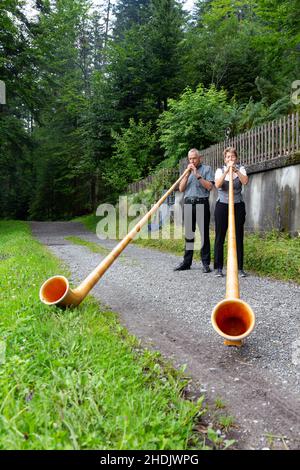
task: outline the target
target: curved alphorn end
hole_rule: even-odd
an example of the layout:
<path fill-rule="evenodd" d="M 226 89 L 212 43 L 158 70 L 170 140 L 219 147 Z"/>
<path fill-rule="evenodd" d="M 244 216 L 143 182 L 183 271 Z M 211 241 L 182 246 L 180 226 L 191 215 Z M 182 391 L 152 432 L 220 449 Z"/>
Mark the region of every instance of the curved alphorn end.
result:
<path fill-rule="evenodd" d="M 250 334 L 254 328 L 255 324 L 255 314 L 249 305 L 241 299 L 231 298 L 233 299 L 226 299 L 219 302 L 214 309 L 211 316 L 211 320 L 213 327 L 218 334 L 224 338 L 224 344 L 228 346 L 242 346 L 242 340 Z"/>
<path fill-rule="evenodd" d="M 67 278 L 61 275 L 57 275 L 50 278 L 44 282 L 40 289 L 39 294 L 40 299 L 44 304 L 49 305 L 54 305 L 58 307 L 63 308 L 75 306 L 79 305 L 83 298 L 81 294 L 75 290 L 72 290 L 69 285 L 69 282 Z"/>

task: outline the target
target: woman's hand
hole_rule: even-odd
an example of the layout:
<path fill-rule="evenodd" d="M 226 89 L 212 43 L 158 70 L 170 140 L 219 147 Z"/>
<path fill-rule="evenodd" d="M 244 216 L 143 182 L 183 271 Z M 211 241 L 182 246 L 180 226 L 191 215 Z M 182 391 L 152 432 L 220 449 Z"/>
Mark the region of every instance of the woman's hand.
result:
<path fill-rule="evenodd" d="M 238 170 L 235 165 L 235 162 L 234 161 L 230 161 L 226 163 L 226 171 L 225 169 L 226 176 L 229 172 L 230 168 L 232 168 L 233 172 L 236 173 L 238 172 Z"/>

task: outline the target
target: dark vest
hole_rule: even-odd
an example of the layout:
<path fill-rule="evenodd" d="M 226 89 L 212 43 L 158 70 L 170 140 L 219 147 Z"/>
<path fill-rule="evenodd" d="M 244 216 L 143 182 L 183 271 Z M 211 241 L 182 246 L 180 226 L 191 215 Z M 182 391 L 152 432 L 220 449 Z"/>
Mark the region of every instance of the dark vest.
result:
<path fill-rule="evenodd" d="M 229 181 L 225 180 L 221 188 L 218 188 L 218 196 L 217 200 L 221 202 L 222 203 L 227 203 L 228 205 L 229 199 Z M 238 177 L 237 177 L 233 179 L 234 197 L 234 203 L 238 203 L 243 201 L 242 192 L 242 186 L 243 186 Z M 239 169 L 240 168 L 240 164 L 235 166 Z M 222 169 L 222 173 L 224 174 L 224 166 Z"/>

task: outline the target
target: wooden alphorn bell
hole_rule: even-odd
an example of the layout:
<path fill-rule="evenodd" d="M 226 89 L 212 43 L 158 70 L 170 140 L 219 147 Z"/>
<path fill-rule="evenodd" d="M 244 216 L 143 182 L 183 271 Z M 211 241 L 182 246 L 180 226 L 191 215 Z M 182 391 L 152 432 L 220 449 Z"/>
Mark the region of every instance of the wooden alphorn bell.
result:
<path fill-rule="evenodd" d="M 166 199 L 176 188 L 180 181 L 191 171 L 187 168 L 179 178 L 161 198 L 142 218 L 135 226 L 115 247 L 101 262 L 87 277 L 77 288 L 73 289 L 70 287 L 68 279 L 64 276 L 58 275 L 51 277 L 42 284 L 39 294 L 40 299 L 44 304 L 51 305 L 55 305 L 62 308 L 79 305 L 98 281 L 126 247 Z"/>
<path fill-rule="evenodd" d="M 247 303 L 240 299 L 236 242 L 234 203 L 233 176 L 232 166 L 229 171 L 229 192 L 228 215 L 228 241 L 227 262 L 226 285 L 226 292 L 225 299 L 219 302 L 213 310 L 211 318 L 212 325 L 216 332 L 224 338 L 224 344 L 228 346 L 242 346 L 242 340 L 248 336 L 254 328 L 255 324 L 255 315 L 251 308 Z"/>

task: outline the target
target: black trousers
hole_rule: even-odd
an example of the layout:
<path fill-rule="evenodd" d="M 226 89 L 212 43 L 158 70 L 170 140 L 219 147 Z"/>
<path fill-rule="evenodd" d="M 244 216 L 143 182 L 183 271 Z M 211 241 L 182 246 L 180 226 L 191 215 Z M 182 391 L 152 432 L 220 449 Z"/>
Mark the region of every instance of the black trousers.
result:
<path fill-rule="evenodd" d="M 217 201 L 215 209 L 215 235 L 214 258 L 214 269 L 223 269 L 224 257 L 224 243 L 228 226 L 228 204 Z M 243 270 L 243 250 L 244 228 L 245 218 L 246 214 L 244 202 L 234 204 L 236 235 L 238 269 Z"/>
<path fill-rule="evenodd" d="M 204 219 L 197 217 L 197 206 L 201 203 L 193 204 L 185 204 L 184 220 L 185 230 L 185 243 L 184 264 L 191 266 L 193 257 L 194 249 L 194 245 L 196 225 L 198 225 L 199 230 L 201 235 L 201 239 L 202 247 L 200 251 L 202 261 L 203 265 L 210 265 L 210 242 L 209 235 L 210 213 L 209 203 L 208 198 L 204 198 L 201 202 L 203 206 L 203 215 Z M 191 217 L 186 217 L 186 210 L 190 216 Z M 191 211 L 187 211 L 187 209 L 192 209 Z M 186 206 L 190 206 L 189 208 Z"/>

